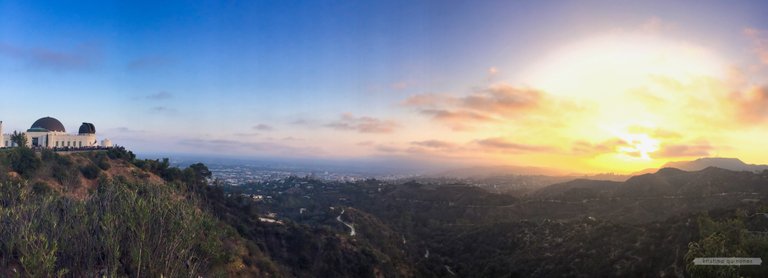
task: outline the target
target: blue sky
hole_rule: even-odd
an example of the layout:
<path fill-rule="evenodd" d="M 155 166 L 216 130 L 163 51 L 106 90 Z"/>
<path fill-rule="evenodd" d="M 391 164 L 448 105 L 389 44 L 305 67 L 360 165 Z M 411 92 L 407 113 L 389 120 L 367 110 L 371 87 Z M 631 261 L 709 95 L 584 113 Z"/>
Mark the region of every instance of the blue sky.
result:
<path fill-rule="evenodd" d="M 458 96 L 498 83 L 530 85 L 520 78 L 546 55 L 571 42 L 606 32 L 637 29 L 652 21 L 669 27 L 665 35 L 706 47 L 735 64 L 751 61 L 749 41 L 742 32 L 745 28 L 768 29 L 764 14 L 767 4 L 741 2 L 735 5 L 720 1 L 522 1 L 203 1 L 79 1 L 75 5 L 66 1 L 1 1 L 0 8 L 0 118 L 8 130 L 25 129 L 38 117 L 51 116 L 61 119 L 69 130 L 75 130 L 82 120 L 93 122 L 101 135 L 141 152 L 181 152 L 260 156 L 313 156 L 334 157 L 387 155 L 385 148 L 432 140 L 475 142 L 493 134 L 474 135 L 453 132 L 401 105 L 407 98 L 428 92 Z"/>

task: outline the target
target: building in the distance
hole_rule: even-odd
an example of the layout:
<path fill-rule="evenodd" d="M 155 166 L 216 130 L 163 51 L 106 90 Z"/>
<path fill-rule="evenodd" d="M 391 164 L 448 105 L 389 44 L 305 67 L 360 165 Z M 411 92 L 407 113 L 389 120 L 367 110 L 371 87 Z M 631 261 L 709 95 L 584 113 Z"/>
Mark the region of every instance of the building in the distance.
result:
<path fill-rule="evenodd" d="M 37 119 L 27 131 L 23 133 L 27 140 L 27 147 L 54 148 L 83 148 L 106 147 L 112 147 L 112 143 L 107 139 L 103 140 L 101 145 L 97 142 L 95 126 L 91 123 L 82 123 L 77 134 L 68 134 L 60 121 L 51 117 Z M 2 125 L 2 121 L 0 121 L 0 147 L 14 147 L 15 145 L 11 140 L 11 134 L 3 134 Z"/>

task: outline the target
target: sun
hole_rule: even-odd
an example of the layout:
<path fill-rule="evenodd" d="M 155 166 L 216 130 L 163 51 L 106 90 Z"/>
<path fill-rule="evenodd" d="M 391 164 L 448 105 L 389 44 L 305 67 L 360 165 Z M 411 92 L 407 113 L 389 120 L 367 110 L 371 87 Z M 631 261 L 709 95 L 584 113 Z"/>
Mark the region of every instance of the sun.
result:
<path fill-rule="evenodd" d="M 659 149 L 659 140 L 651 137 L 647 134 L 624 134 L 619 137 L 627 144 L 623 146 L 618 146 L 616 150 L 617 154 L 630 159 L 634 159 L 651 160 L 651 154 Z"/>

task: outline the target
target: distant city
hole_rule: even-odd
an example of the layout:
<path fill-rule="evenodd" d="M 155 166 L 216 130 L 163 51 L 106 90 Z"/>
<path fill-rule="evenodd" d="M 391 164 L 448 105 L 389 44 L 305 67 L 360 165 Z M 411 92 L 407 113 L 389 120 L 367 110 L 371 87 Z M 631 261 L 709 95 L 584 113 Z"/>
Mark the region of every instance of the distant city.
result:
<path fill-rule="evenodd" d="M 238 159 L 234 159 L 207 157 L 189 157 L 171 154 L 170 159 L 173 166 L 185 167 L 192 163 L 201 162 L 205 163 L 213 174 L 213 178 L 224 185 L 239 186 L 270 181 L 282 180 L 292 177 L 308 177 L 314 179 L 326 181 L 354 182 L 371 178 L 384 181 L 390 181 L 418 177 L 419 173 L 415 171 L 396 170 L 386 171 L 370 171 L 360 170 L 353 166 L 339 164 L 335 165 L 313 164 L 306 165 L 302 162 L 276 161 L 267 160 L 263 161 L 246 161 Z"/>

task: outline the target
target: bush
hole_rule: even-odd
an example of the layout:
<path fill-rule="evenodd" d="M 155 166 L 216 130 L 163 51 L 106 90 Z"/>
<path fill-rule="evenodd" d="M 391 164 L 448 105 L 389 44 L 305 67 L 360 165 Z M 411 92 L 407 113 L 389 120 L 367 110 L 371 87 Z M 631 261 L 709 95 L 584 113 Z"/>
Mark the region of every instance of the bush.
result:
<path fill-rule="evenodd" d="M 105 171 L 110 169 L 111 165 L 107 156 L 106 155 L 101 155 L 96 163 L 100 169 L 105 170 Z"/>
<path fill-rule="evenodd" d="M 107 150 L 107 156 L 111 159 L 122 159 L 131 162 L 135 159 L 135 155 L 130 151 L 126 150 L 124 147 L 120 146 L 116 146 Z"/>
<path fill-rule="evenodd" d="M 40 181 L 36 182 L 32 185 L 32 192 L 39 195 L 44 195 L 48 194 L 52 192 L 52 190 L 49 185 L 46 182 Z"/>
<path fill-rule="evenodd" d="M 80 168 L 80 170 L 84 177 L 91 180 L 98 178 L 101 171 L 101 169 L 95 165 L 91 164 L 88 165 Z"/>
<path fill-rule="evenodd" d="M 25 147 L 19 147 L 14 149 L 8 153 L 8 160 L 12 169 L 18 173 L 23 177 L 28 179 L 34 176 L 36 172 L 41 166 L 41 160 L 38 158 L 33 150 Z"/>

